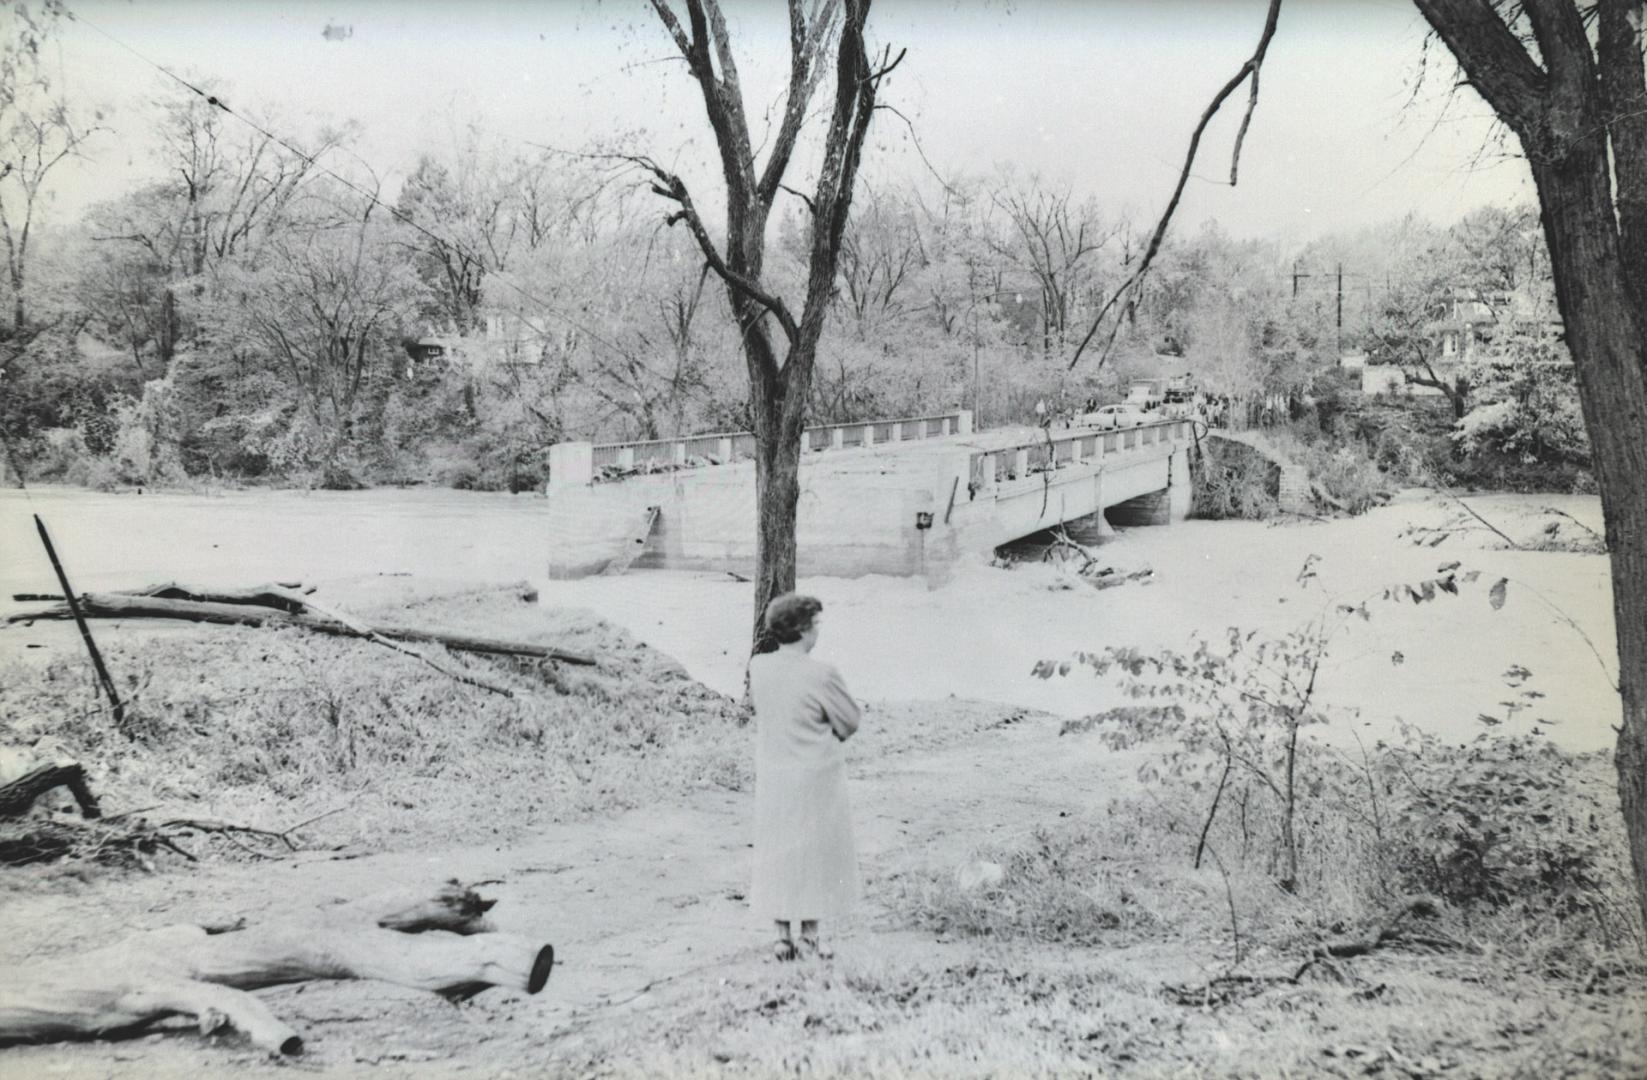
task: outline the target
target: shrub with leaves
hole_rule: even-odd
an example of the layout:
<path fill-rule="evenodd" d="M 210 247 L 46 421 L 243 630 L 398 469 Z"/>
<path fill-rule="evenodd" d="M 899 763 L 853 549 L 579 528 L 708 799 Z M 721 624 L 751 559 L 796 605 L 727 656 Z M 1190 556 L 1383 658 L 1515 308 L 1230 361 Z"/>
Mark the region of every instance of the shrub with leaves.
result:
<path fill-rule="evenodd" d="M 1191 514 L 1198 519 L 1264 519 L 1274 516 L 1279 510 L 1278 494 L 1280 469 L 1257 452 L 1238 445 L 1221 447 L 1209 441 L 1196 463 Z"/>
<path fill-rule="evenodd" d="M 1452 562 L 1439 566 L 1434 577 L 1388 587 L 1361 603 L 1329 602 L 1315 619 L 1276 638 L 1230 627 L 1221 648 L 1201 639 L 1190 654 L 1165 651 L 1148 655 L 1132 647 L 1112 647 L 1097 653 L 1079 652 L 1069 659 L 1039 661 L 1032 672 L 1041 679 L 1067 675 L 1078 666 L 1100 675 L 1122 674 L 1122 690 L 1140 706 L 1101 713 L 1091 722 L 1108 721 L 1117 743 L 1161 742 L 1166 749 L 1145 764 L 1139 775 L 1145 782 L 1174 779 L 1214 788 L 1193 858 L 1198 867 L 1233 780 L 1240 793 L 1243 820 L 1273 821 L 1275 874 L 1281 887 L 1290 892 L 1298 888 L 1300 841 L 1298 829 L 1301 795 L 1322 786 L 1299 742 L 1301 729 L 1328 721 L 1316 701 L 1317 682 L 1330 640 L 1353 618 L 1370 621 L 1372 599 L 1420 604 L 1460 592 L 1460 586 L 1476 581 L 1480 574 Z M 1248 815 L 1248 786 L 1268 798 L 1274 814 Z M 1296 582 L 1305 589 L 1315 582 L 1319 556 L 1310 555 L 1301 566 Z M 1508 581 L 1501 578 L 1489 589 L 1489 602 L 1496 611 L 1506 603 Z"/>
<path fill-rule="evenodd" d="M 1098 653 L 1078 653 L 1073 660 L 1038 662 L 1033 673 L 1042 678 L 1068 674 L 1074 665 L 1084 665 L 1101 676 L 1117 670 L 1125 676 L 1124 691 L 1135 700 L 1172 703 L 1176 708 L 1112 711 L 1108 717 L 1130 727 L 1134 740 L 1169 738 L 1164 756 L 1146 763 L 1140 774 L 1147 783 L 1173 777 L 1199 783 L 1216 777 L 1216 789 L 1201 840 L 1216 818 L 1233 774 L 1238 773 L 1273 798 L 1279 808 L 1277 845 L 1282 888 L 1295 889 L 1298 875 L 1297 809 L 1299 797 L 1299 729 L 1326 721 L 1314 702 L 1316 680 L 1325 651 L 1324 619 L 1276 638 L 1230 629 L 1221 649 L 1202 639 L 1191 653 L 1146 654 L 1132 647 L 1113 647 Z"/>
<path fill-rule="evenodd" d="M 1620 921 L 1607 908 L 1605 882 L 1620 872 L 1614 808 L 1608 807 L 1609 794 L 1577 755 L 1566 753 L 1536 735 L 1504 737 L 1488 731 L 1464 746 L 1451 746 L 1407 726 L 1401 745 L 1382 747 L 1373 758 L 1375 771 L 1389 798 L 1385 842 L 1403 890 L 1430 893 L 1464 909 L 1515 908 L 1532 917 L 1595 919 L 1604 929 Z"/>

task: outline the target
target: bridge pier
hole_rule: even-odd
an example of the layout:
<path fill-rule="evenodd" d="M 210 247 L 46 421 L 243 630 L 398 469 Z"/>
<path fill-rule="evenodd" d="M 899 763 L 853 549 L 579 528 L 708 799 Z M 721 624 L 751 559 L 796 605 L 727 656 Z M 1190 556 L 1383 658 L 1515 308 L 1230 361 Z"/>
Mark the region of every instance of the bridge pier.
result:
<path fill-rule="evenodd" d="M 1156 526 L 1170 524 L 1172 517 L 1168 490 L 1163 489 L 1127 500 L 1107 509 L 1104 513 L 1110 523 L 1123 527 Z"/>
<path fill-rule="evenodd" d="M 1163 488 L 1115 504 L 1102 513 L 1112 525 L 1125 527 L 1167 525 L 1187 518 L 1193 501 L 1193 490 L 1187 448 L 1174 449 L 1168 460 L 1166 482 Z"/>
<path fill-rule="evenodd" d="M 1092 514 L 1065 522 L 1063 527 L 1070 539 L 1085 546 L 1096 546 L 1106 540 L 1114 538 L 1116 534 L 1115 530 L 1101 510 Z"/>

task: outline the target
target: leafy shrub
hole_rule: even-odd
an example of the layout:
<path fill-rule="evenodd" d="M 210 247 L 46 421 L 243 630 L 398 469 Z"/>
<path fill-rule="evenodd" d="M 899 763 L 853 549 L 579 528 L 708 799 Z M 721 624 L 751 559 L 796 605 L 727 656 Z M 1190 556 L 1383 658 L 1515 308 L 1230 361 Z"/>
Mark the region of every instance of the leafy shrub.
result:
<path fill-rule="evenodd" d="M 1374 760 L 1376 772 L 1390 797 L 1386 842 L 1403 889 L 1437 895 L 1457 907 L 1489 909 L 1512 907 L 1531 917 L 1594 917 L 1601 913 L 1607 879 L 1621 875 L 1616 829 L 1607 828 L 1618 816 L 1578 756 L 1566 753 L 1537 736 L 1503 737 L 1485 733 L 1464 746 L 1452 746 L 1409 728 L 1401 746 L 1384 747 Z"/>
<path fill-rule="evenodd" d="M 1202 640 L 1189 655 L 1168 651 L 1147 654 L 1130 647 L 1112 647 L 1098 653 L 1077 653 L 1073 661 L 1037 662 L 1033 673 L 1042 678 L 1068 674 L 1077 663 L 1102 676 L 1114 670 L 1123 674 L 1123 689 L 1132 699 L 1153 702 L 1165 699 L 1177 707 L 1113 713 L 1116 719 L 1142 722 L 1129 733 L 1134 742 L 1169 739 L 1160 757 L 1146 762 L 1139 775 L 1146 783 L 1188 778 L 1198 784 L 1216 778 L 1217 793 L 1206 819 L 1215 820 L 1232 774 L 1237 772 L 1278 805 L 1275 838 L 1281 888 L 1292 892 L 1298 881 L 1299 849 L 1296 822 L 1301 791 L 1299 768 L 1300 729 L 1326 721 L 1314 700 L 1317 673 L 1326 651 L 1325 620 L 1274 638 L 1230 629 L 1221 648 Z"/>

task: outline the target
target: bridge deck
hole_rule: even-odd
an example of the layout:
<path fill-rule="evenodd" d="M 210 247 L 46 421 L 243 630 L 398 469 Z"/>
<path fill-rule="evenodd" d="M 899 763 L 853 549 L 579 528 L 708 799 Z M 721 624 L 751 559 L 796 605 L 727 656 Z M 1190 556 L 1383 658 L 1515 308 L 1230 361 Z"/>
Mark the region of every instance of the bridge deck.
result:
<path fill-rule="evenodd" d="M 1140 521 L 1164 521 L 1187 510 L 1189 421 L 1173 420 L 1120 429 L 1015 427 L 810 450 L 803 454 L 796 534 L 802 573 L 852 575 L 865 573 L 932 574 L 968 553 L 987 553 L 1000 544 L 1062 523 L 1088 518 L 1118 504 L 1150 497 Z M 625 565 L 639 534 L 645 549 L 633 565 L 747 570 L 754 561 L 755 532 L 754 463 L 743 459 L 727 464 L 671 469 L 587 484 L 550 485 L 552 577 L 597 571 L 605 565 Z"/>

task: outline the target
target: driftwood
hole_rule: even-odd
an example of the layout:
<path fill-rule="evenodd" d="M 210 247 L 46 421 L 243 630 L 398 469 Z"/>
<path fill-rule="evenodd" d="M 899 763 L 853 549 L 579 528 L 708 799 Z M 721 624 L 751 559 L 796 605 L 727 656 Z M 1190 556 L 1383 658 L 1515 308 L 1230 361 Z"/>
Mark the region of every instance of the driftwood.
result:
<path fill-rule="evenodd" d="M 453 650 L 498 655 L 533 657 L 591 666 L 597 662 L 592 656 L 550 646 L 410 627 L 372 624 L 366 632 L 331 618 L 245 602 L 201 601 L 129 594 L 87 592 L 78 597 L 82 612 L 89 617 L 112 618 L 163 618 L 222 624 L 265 626 L 293 626 L 339 636 L 370 637 L 373 633 L 392 640 L 439 644 Z M 7 622 L 71 618 L 67 606 L 10 615 Z M 289 594 L 278 598 L 289 603 Z"/>
<path fill-rule="evenodd" d="M 0 786 L 0 817 L 17 817 L 26 813 L 41 795 L 58 787 L 67 787 L 80 809 L 83 817 L 94 820 L 102 815 L 97 800 L 87 785 L 83 766 L 77 763 L 45 763 L 23 775 Z"/>
<path fill-rule="evenodd" d="M 1251 974 L 1226 973 L 1200 985 L 1169 984 L 1163 987 L 1166 996 L 1178 1004 L 1193 1007 L 1214 1008 L 1255 996 L 1274 986 L 1298 986 L 1308 972 L 1318 967 L 1331 973 L 1342 982 L 1348 980 L 1335 961 L 1366 955 L 1385 946 L 1401 943 L 1433 949 L 1460 949 L 1464 945 L 1442 934 L 1426 935 L 1412 933 L 1404 927 L 1410 918 L 1438 918 L 1443 909 L 1439 901 L 1425 896 L 1413 896 L 1406 899 L 1386 913 L 1382 919 L 1363 933 L 1352 937 L 1323 941 L 1291 973 Z"/>
<path fill-rule="evenodd" d="M 457 997 L 497 985 L 536 994 L 545 986 L 554 963 L 554 948 L 518 936 L 492 932 L 484 917 L 492 903 L 454 880 L 432 896 L 389 895 L 326 908 L 311 918 L 246 928 L 242 919 L 225 926 L 183 925 L 163 927 L 89 953 L 16 966 L 0 986 L 0 1044 L 108 1036 L 133 1031 L 170 1016 L 194 1016 L 203 1035 L 231 1027 L 274 1055 L 300 1054 L 303 1038 L 247 990 L 314 979 L 374 979 Z"/>
<path fill-rule="evenodd" d="M 0 817 L 0 866 L 20 866 L 69 858 L 154 870 L 153 857 L 167 850 L 193 863 L 199 859 L 184 843 L 188 839 L 210 837 L 255 859 L 272 860 L 290 856 L 300 852 L 299 831 L 348 807 L 339 807 L 277 831 L 208 818 L 168 818 L 152 821 L 146 814 L 151 807 L 102 817 L 88 816 L 84 821 L 58 815 L 17 818 Z"/>
<path fill-rule="evenodd" d="M 356 618 L 341 611 L 291 593 L 281 593 L 280 595 L 308 608 L 315 614 L 339 622 L 357 634 L 387 648 L 413 657 L 435 670 L 461 683 L 478 687 L 506 697 L 513 697 L 513 691 L 508 688 L 463 671 L 452 670 L 418 649 L 391 640 Z"/>
<path fill-rule="evenodd" d="M 314 592 L 316 586 L 305 586 L 300 583 L 278 583 L 242 588 L 223 588 L 201 589 L 172 582 L 168 582 L 138 589 L 116 590 L 119 595 L 158 597 L 157 598 L 244 604 L 277 608 L 295 613 L 303 611 L 307 603 L 307 594 Z M 64 602 L 65 598 L 62 593 L 14 593 L 11 598 L 17 602 Z M 294 601 L 287 593 L 304 593 Z"/>

